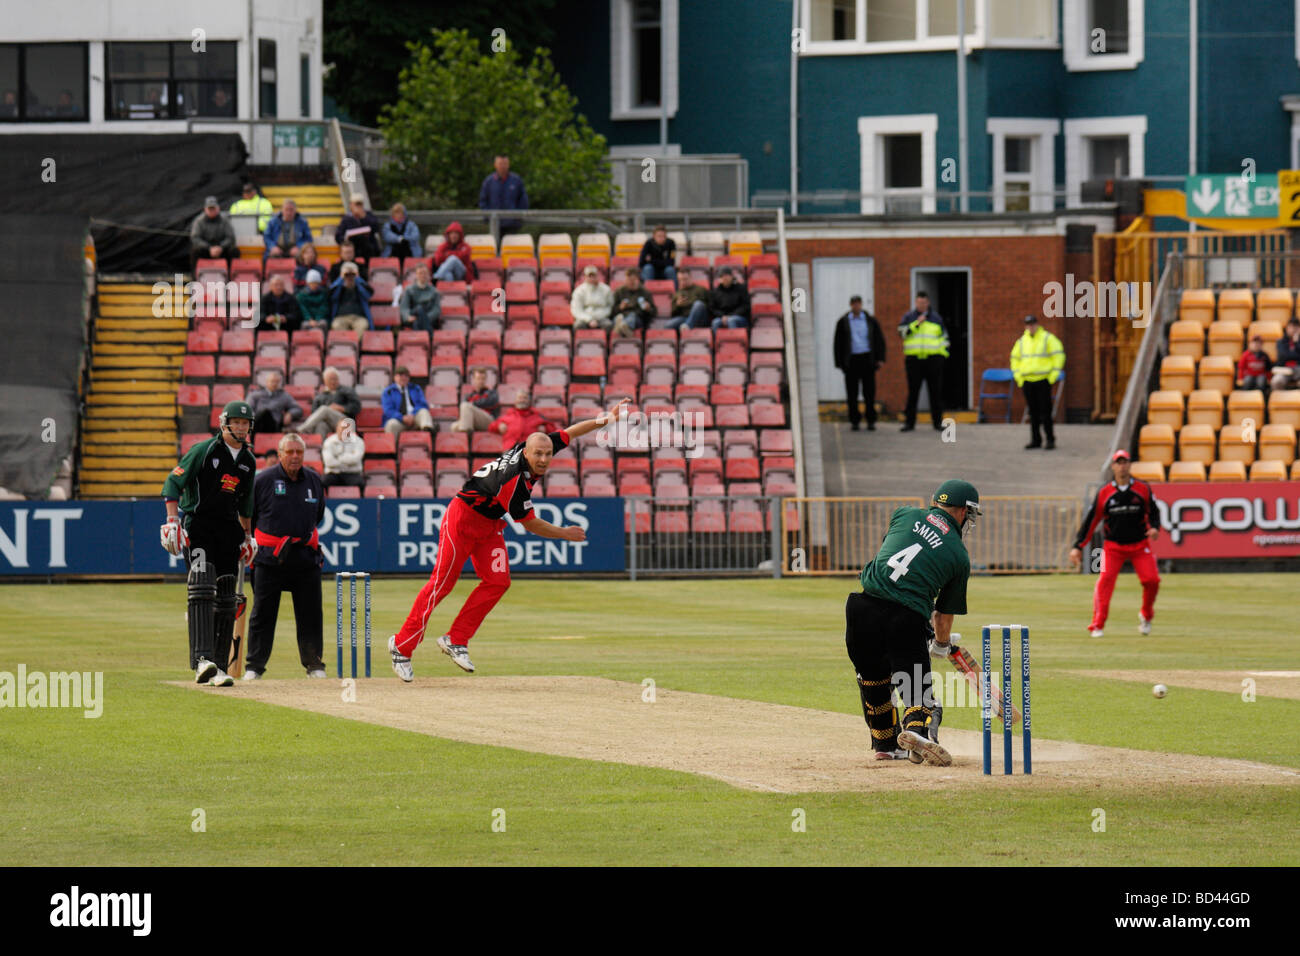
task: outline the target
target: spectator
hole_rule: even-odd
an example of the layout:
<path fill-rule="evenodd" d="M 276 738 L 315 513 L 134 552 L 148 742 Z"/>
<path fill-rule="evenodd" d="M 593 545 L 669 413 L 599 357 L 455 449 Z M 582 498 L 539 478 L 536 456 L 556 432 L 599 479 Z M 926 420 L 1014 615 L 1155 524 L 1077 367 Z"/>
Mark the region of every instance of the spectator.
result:
<path fill-rule="evenodd" d="M 16 91 L 10 89 L 4 91 L 2 100 L 0 100 L 0 118 L 17 118 L 19 111 Z"/>
<path fill-rule="evenodd" d="M 434 281 L 469 281 L 476 273 L 472 263 L 472 249 L 463 239 L 463 228 L 459 222 L 451 222 L 444 232 L 444 242 L 433 254 L 433 262 L 435 270 L 433 277 Z"/>
<path fill-rule="evenodd" d="M 689 271 L 674 296 L 670 319 L 666 327 L 675 329 L 685 324 L 690 328 L 701 328 L 710 326 L 709 298 L 710 294 L 708 289 L 694 282 Z"/>
<path fill-rule="evenodd" d="M 341 246 L 345 239 L 352 243 L 357 256 L 368 260 L 377 256 L 380 250 L 380 235 L 381 227 L 374 214 L 366 210 L 364 200 L 359 197 L 353 197 L 350 203 L 350 212 L 342 217 L 334 233 L 336 242 Z"/>
<path fill-rule="evenodd" d="M 322 445 L 321 455 L 324 468 L 323 483 L 326 488 L 338 485 L 364 487 L 364 468 L 365 442 L 356 432 L 354 420 L 345 416 L 340 420 L 333 433 L 326 437 Z"/>
<path fill-rule="evenodd" d="M 254 215 L 258 216 L 257 227 L 259 234 L 264 233 L 274 212 L 274 206 L 263 196 L 259 195 L 256 186 L 251 182 L 247 181 L 243 183 L 241 198 L 232 204 L 229 211 L 231 216 L 241 216 Z"/>
<path fill-rule="evenodd" d="M 351 242 L 346 240 L 338 246 L 339 259 L 331 265 L 328 271 L 328 279 L 331 284 L 340 277 L 344 263 L 352 263 L 357 267 L 360 278 L 368 282 L 368 267 L 365 263 L 357 261 L 355 247 Z"/>
<path fill-rule="evenodd" d="M 395 436 L 407 429 L 417 429 L 430 432 L 435 428 L 422 387 L 411 382 L 409 370 L 404 366 L 396 366 L 393 383 L 386 387 L 381 396 L 384 430 Z"/>
<path fill-rule="evenodd" d="M 402 325 L 422 331 L 432 331 L 440 325 L 440 294 L 430 281 L 429 268 L 422 263 L 416 267 L 415 280 L 403 290 L 399 303 L 399 311 Z"/>
<path fill-rule="evenodd" d="M 75 118 L 81 116 L 81 108 L 75 103 L 73 91 L 65 89 L 60 90 L 55 110 L 55 115 L 64 118 Z"/>
<path fill-rule="evenodd" d="M 710 298 L 710 311 L 713 317 L 712 326 L 715 330 L 725 324 L 728 328 L 747 328 L 749 323 L 750 303 L 748 292 L 742 284 L 736 282 L 731 267 L 723 266 L 718 273 L 718 284 L 713 288 Z"/>
<path fill-rule="evenodd" d="M 561 426 L 549 421 L 539 414 L 532 406 L 529 392 L 522 388 L 517 394 L 513 408 L 507 410 L 495 421 L 491 423 L 488 430 L 504 435 L 503 450 L 508 450 L 524 440 L 533 432 L 543 432 L 549 434 L 559 430 Z"/>
<path fill-rule="evenodd" d="M 301 315 L 296 298 L 286 288 L 283 275 L 276 273 L 268 281 L 268 290 L 261 296 L 259 324 L 278 331 L 296 331 L 301 325 Z"/>
<path fill-rule="evenodd" d="M 885 364 L 886 346 L 882 331 L 877 319 L 863 309 L 861 295 L 852 295 L 849 302 L 850 309 L 837 321 L 833 335 L 833 354 L 835 367 L 844 373 L 849 417 L 852 431 L 859 431 L 862 416 L 858 403 L 859 390 L 866 410 L 867 430 L 874 431 L 877 417 L 875 407 L 875 374 Z"/>
<path fill-rule="evenodd" d="M 612 324 L 610 317 L 614 302 L 613 293 L 609 286 L 600 281 L 598 270 L 593 266 L 587 266 L 584 270 L 583 279 L 574 290 L 571 299 L 571 312 L 574 322 L 574 328 L 597 327 L 608 330 Z"/>
<path fill-rule="evenodd" d="M 286 199 L 282 205 L 280 213 L 272 216 L 263 234 L 265 247 L 264 260 L 273 254 L 278 256 L 291 258 L 296 257 L 301 246 L 311 241 L 310 227 L 306 219 L 297 213 L 296 205 L 293 200 Z"/>
<path fill-rule="evenodd" d="M 504 154 L 498 154 L 494 159 L 494 171 L 482 183 L 478 208 L 486 210 L 525 210 L 529 208 L 528 198 L 522 179 L 516 174 L 510 173 L 510 159 Z M 501 234 L 517 231 L 522 226 L 522 219 L 501 219 L 498 224 Z"/>
<path fill-rule="evenodd" d="M 404 205 L 399 202 L 391 207 L 389 221 L 383 225 L 381 234 L 384 245 L 382 255 L 386 257 L 396 257 L 402 260 L 412 257 L 419 257 L 421 248 L 419 229 L 415 223 L 407 217 Z"/>
<path fill-rule="evenodd" d="M 1054 434 L 1052 388 L 1063 376 L 1066 360 L 1063 342 L 1039 323 L 1036 315 L 1030 314 L 1024 317 L 1024 331 L 1013 346 L 1010 357 L 1010 366 L 1016 385 L 1022 388 L 1031 425 L 1031 442 L 1024 448 L 1052 450 L 1056 447 Z M 1042 440 L 1045 435 L 1046 445 Z"/>
<path fill-rule="evenodd" d="M 212 95 L 209 107 L 202 115 L 211 116 L 235 116 L 235 102 L 224 87 L 217 87 Z"/>
<path fill-rule="evenodd" d="M 1270 384 L 1269 375 L 1272 361 L 1263 348 L 1263 340 L 1261 335 L 1252 335 L 1249 341 L 1249 347 L 1240 358 L 1237 369 L 1237 387 L 1243 389 L 1268 391 Z"/>
<path fill-rule="evenodd" d="M 487 387 L 487 374 L 484 368 L 479 367 L 472 370 L 470 384 L 472 389 L 466 399 L 460 402 L 458 420 L 450 426 L 452 431 L 461 432 L 470 432 L 489 429 L 499 412 L 500 406 L 497 389 Z"/>
<path fill-rule="evenodd" d="M 297 401 L 282 388 L 282 374 L 276 370 L 267 374 L 265 387 L 255 387 L 248 392 L 246 400 L 253 412 L 253 428 L 255 433 L 271 434 L 281 432 L 293 422 L 303 418 L 303 412 Z"/>
<path fill-rule="evenodd" d="M 305 276 L 305 286 L 296 294 L 301 317 L 300 328 L 326 330 L 330 323 L 330 296 L 322 281 L 321 273 L 313 268 Z"/>
<path fill-rule="evenodd" d="M 658 279 L 676 281 L 675 255 L 676 249 L 674 240 L 668 238 L 665 225 L 657 225 L 653 231 L 652 236 L 643 246 L 639 258 L 640 275 L 646 282 Z"/>
<path fill-rule="evenodd" d="M 297 264 L 294 271 L 294 280 L 295 288 L 300 288 L 306 284 L 306 274 L 313 270 L 320 271 L 321 267 L 319 263 L 317 250 L 314 244 L 309 242 L 301 247 L 297 256 Z"/>
<path fill-rule="evenodd" d="M 368 284 L 359 276 L 357 265 L 353 262 L 343 263 L 340 275 L 330 286 L 330 305 L 331 329 L 348 329 L 356 331 L 366 331 L 374 327 L 369 305 L 371 293 Z"/>
<path fill-rule="evenodd" d="M 266 454 L 261 461 L 258 469 L 258 473 L 268 468 L 273 467 L 279 463 L 279 457 L 277 449 L 271 449 Z"/>
<path fill-rule="evenodd" d="M 326 435 L 331 433 L 344 417 L 355 419 L 361 408 L 361 402 L 353 388 L 341 385 L 339 373 L 334 367 L 325 367 L 322 383 L 313 401 L 313 410 L 301 427 L 303 434 L 315 434 Z"/>
<path fill-rule="evenodd" d="M 900 432 L 914 431 L 921 386 L 927 387 L 933 430 L 941 430 L 943 415 L 942 405 L 944 369 L 949 349 L 949 340 L 944 320 L 931 306 L 928 294 L 918 290 L 915 300 L 915 308 L 904 315 L 898 326 L 898 331 L 903 340 L 904 361 L 908 392 L 904 414 L 905 423 Z"/>
<path fill-rule="evenodd" d="M 1287 323 L 1284 336 L 1277 342 L 1277 360 L 1272 370 L 1273 376 L 1271 384 L 1272 389 L 1290 389 L 1300 386 L 1300 319 L 1292 317 Z"/>
<path fill-rule="evenodd" d="M 657 314 L 653 300 L 642 284 L 640 272 L 633 267 L 626 270 L 624 284 L 616 291 L 613 312 L 613 327 L 615 334 L 621 337 L 631 337 L 635 331 L 648 323 Z"/>
<path fill-rule="evenodd" d="M 219 203 L 215 196 L 209 196 L 205 199 L 204 210 L 193 219 L 190 229 L 191 260 L 190 265 L 192 273 L 199 258 L 223 259 L 227 260 L 238 257 L 238 248 L 233 227 L 228 217 L 220 211 Z"/>

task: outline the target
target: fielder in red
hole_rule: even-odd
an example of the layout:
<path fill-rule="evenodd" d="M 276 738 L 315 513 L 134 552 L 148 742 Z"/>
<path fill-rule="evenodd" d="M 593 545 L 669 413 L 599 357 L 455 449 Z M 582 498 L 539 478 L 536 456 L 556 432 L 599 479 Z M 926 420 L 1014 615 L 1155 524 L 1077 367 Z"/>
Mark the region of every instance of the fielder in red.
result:
<path fill-rule="evenodd" d="M 616 419 L 629 399 L 624 399 L 601 417 L 573 424 L 551 434 L 533 433 L 494 460 L 476 471 L 449 505 L 440 527 L 436 562 L 428 583 L 422 588 L 401 630 L 389 638 L 388 647 L 395 672 L 405 681 L 413 680 L 411 656 L 423 639 L 433 609 L 453 589 L 466 559 L 471 560 L 479 582 L 445 634 L 438 638 L 437 645 L 459 668 L 471 673 L 475 670 L 466 647 L 485 617 L 511 586 L 504 532 L 507 513 L 532 534 L 577 542 L 585 541 L 585 532 L 578 526 L 559 527 L 536 517 L 530 500 L 532 485 L 548 471 L 553 455 L 569 445 L 571 441 Z"/>
<path fill-rule="evenodd" d="M 1070 563 L 1077 567 L 1082 559 L 1082 548 L 1090 541 L 1099 521 L 1103 521 L 1103 552 L 1094 597 L 1094 606 L 1090 632 L 1092 637 L 1102 637 L 1117 576 L 1127 562 L 1131 562 L 1144 591 L 1139 618 L 1139 633 L 1149 635 L 1160 581 L 1155 556 L 1151 547 L 1159 535 L 1160 519 L 1157 501 L 1149 485 L 1131 477 L 1129 453 L 1120 449 L 1112 456 L 1111 467 L 1114 480 L 1101 488 L 1083 520 L 1069 555 Z"/>

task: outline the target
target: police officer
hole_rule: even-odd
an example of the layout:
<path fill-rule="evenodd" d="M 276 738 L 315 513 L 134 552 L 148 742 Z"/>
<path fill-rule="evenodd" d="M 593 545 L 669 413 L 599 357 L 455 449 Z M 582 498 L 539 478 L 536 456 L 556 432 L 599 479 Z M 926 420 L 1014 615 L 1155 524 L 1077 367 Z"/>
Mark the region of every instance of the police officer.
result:
<path fill-rule="evenodd" d="M 1056 448 L 1052 416 L 1052 388 L 1061 377 L 1065 364 L 1065 354 L 1061 340 L 1041 326 L 1035 315 L 1026 315 L 1024 319 L 1025 329 L 1011 350 L 1010 367 L 1016 383 L 1023 391 L 1031 425 L 1031 441 L 1024 448 L 1033 449 L 1043 447 L 1042 434 L 1046 436 L 1046 451 Z"/>
<path fill-rule="evenodd" d="M 253 602 L 244 680 L 257 680 L 265 671 L 272 649 L 282 591 L 291 593 L 294 608 L 300 661 L 310 678 L 324 678 L 322 621 L 321 556 L 317 528 L 325 513 L 323 480 L 317 472 L 303 466 L 306 444 L 298 433 L 285 433 L 279 443 L 279 462 L 258 473 L 254 485 L 253 529 L 258 547 L 253 576 Z"/>
<path fill-rule="evenodd" d="M 184 557 L 188 570 L 188 623 L 191 665 L 197 682 L 230 687 L 234 680 L 220 667 L 228 661 L 238 605 L 236 575 L 240 561 L 251 562 L 257 549 L 250 533 L 256 460 L 248 444 L 253 418 L 251 407 L 242 400 L 228 402 L 221 415 L 219 435 L 197 444 L 185 453 L 165 481 L 162 492 L 168 518 L 159 531 L 163 547 L 171 555 Z"/>
<path fill-rule="evenodd" d="M 948 335 L 942 318 L 931 309 L 929 296 L 923 291 L 917 293 L 914 309 L 905 315 L 897 328 L 904 341 L 903 349 L 908 388 L 904 432 L 914 430 L 921 385 L 924 380 L 928 389 L 931 418 L 934 430 L 942 429 L 942 393 L 944 364 L 948 354 Z"/>

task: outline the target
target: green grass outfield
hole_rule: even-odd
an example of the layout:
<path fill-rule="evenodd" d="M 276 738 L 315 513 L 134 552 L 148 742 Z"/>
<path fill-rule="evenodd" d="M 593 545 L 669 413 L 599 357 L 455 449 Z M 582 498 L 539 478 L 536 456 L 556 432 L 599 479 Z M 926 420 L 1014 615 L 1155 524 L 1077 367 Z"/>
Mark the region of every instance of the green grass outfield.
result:
<path fill-rule="evenodd" d="M 686 864 L 895 864 L 917 858 L 934 864 L 1247 865 L 1300 863 L 1296 786 L 1137 787 L 1101 782 L 1078 789 L 988 786 L 946 792 L 771 794 L 746 791 L 695 775 L 479 746 L 165 685 L 185 677 L 184 585 L 94 584 L 0 585 L 0 671 L 104 671 L 106 701 L 97 721 L 70 710 L 0 709 L 0 865 L 177 865 Z M 1300 700 L 1263 698 L 1246 704 L 1240 694 L 1179 688 L 1157 701 L 1145 685 L 1071 674 L 1082 669 L 1296 670 L 1300 655 L 1291 575 L 1167 575 L 1152 637 L 1136 634 L 1137 585 L 1133 575 L 1121 576 L 1106 639 L 1085 634 L 1092 579 L 1079 576 L 974 579 L 970 612 L 956 627 L 975 645 L 982 622 L 1025 621 L 1033 627 L 1034 735 L 1042 738 L 1256 760 L 1300 769 Z M 471 646 L 481 675 L 592 675 L 685 690 L 857 714 L 860 710 L 843 642 L 843 600 L 854 581 L 804 578 L 773 580 L 624 581 L 518 580 Z M 408 579 L 376 581 L 374 600 L 377 679 L 395 680 L 382 649 L 420 584 Z M 301 678 L 286 599 L 269 676 Z M 417 675 L 452 676 L 460 673 L 428 643 L 415 658 Z M 463 581 L 433 621 L 443 626 L 473 584 Z M 333 671 L 333 594 L 326 588 L 326 662 Z M 977 709 L 948 712 L 944 725 L 976 729 Z M 791 831 L 794 809 L 806 812 L 806 833 Z M 1106 832 L 1092 831 L 1094 808 L 1106 810 Z M 491 829 L 495 808 L 506 810 L 506 832 Z M 192 813 L 204 811 L 206 832 L 192 832 Z"/>

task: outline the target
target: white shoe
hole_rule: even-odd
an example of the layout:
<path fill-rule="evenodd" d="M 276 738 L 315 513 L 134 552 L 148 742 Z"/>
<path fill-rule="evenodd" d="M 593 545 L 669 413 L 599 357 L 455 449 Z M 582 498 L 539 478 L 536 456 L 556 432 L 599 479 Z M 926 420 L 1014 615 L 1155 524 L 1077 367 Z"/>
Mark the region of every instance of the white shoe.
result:
<path fill-rule="evenodd" d="M 315 679 L 323 679 L 327 677 L 327 674 L 324 668 L 313 668 L 307 672 L 308 678 Z"/>
<path fill-rule="evenodd" d="M 388 640 L 388 648 L 393 668 L 397 675 L 405 682 L 411 682 L 413 678 L 413 669 L 410 657 L 401 655 L 397 649 L 394 634 Z"/>
<path fill-rule="evenodd" d="M 251 668 L 246 668 L 242 678 L 245 681 L 255 681 L 262 678 L 262 674 L 263 673 Z"/>
<path fill-rule="evenodd" d="M 463 645 L 455 645 L 450 642 L 449 635 L 443 635 L 437 639 L 437 646 L 446 654 L 451 657 L 453 663 L 466 672 L 473 673 L 475 668 L 468 655 L 467 647 Z"/>
<path fill-rule="evenodd" d="M 1089 632 L 1091 637 L 1096 638 L 1100 638 L 1104 636 L 1104 630 L 1101 628 L 1092 628 Z"/>
<path fill-rule="evenodd" d="M 1144 617 L 1139 614 L 1139 633 L 1143 635 L 1151 635 L 1151 620 Z"/>
<path fill-rule="evenodd" d="M 218 668 L 216 672 L 208 682 L 210 686 L 219 687 L 229 687 L 234 685 L 235 681 L 228 673 Z"/>
<path fill-rule="evenodd" d="M 219 670 L 216 664 L 203 658 L 199 658 L 195 673 L 195 680 L 197 684 L 203 684 L 208 683 Z"/>
<path fill-rule="evenodd" d="M 919 753 L 926 764 L 937 766 L 950 766 L 953 761 L 948 751 L 937 743 L 910 730 L 900 732 L 897 741 L 900 747 L 913 753 Z"/>
<path fill-rule="evenodd" d="M 897 749 L 892 751 L 874 751 L 874 759 L 878 761 L 901 760 L 909 759 L 910 756 L 909 752 L 901 749 Z M 917 762 L 921 762 L 918 758 Z"/>

